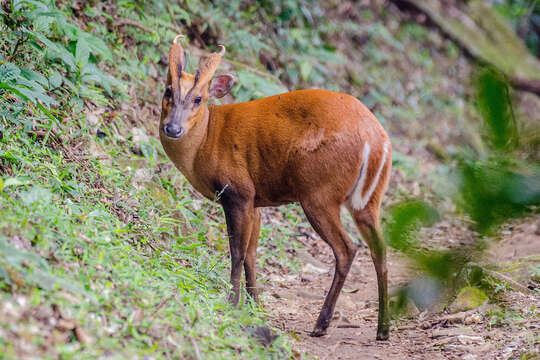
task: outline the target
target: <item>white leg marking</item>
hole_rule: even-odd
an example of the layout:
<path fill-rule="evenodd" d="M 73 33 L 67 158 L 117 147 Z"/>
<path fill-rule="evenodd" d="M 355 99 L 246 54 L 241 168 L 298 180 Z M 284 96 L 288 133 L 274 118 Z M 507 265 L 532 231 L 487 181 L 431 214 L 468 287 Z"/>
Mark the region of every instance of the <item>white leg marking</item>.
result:
<path fill-rule="evenodd" d="M 351 200 L 353 208 L 357 210 L 363 209 L 369 201 L 379 181 L 380 176 L 386 162 L 386 158 L 388 153 L 388 143 L 384 144 L 383 152 L 380 164 L 376 174 L 365 195 L 362 197 L 363 189 L 365 184 L 370 150 L 369 145 L 366 143 L 364 147 L 363 156 L 363 161 L 362 168 L 359 180 L 354 192 L 353 196 Z"/>
<path fill-rule="evenodd" d="M 370 147 L 367 141 L 364 145 L 362 157 L 362 163 L 360 175 L 355 187 L 351 201 L 354 208 L 359 209 L 363 208 L 366 204 L 363 204 L 362 194 L 366 179 L 368 166 L 369 166 L 369 161 Z"/>

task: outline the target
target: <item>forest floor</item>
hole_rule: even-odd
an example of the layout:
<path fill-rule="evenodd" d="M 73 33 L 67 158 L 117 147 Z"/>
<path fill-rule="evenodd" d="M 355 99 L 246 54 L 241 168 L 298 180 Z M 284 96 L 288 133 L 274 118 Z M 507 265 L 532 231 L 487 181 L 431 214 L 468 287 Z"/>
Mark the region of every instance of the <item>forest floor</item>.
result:
<path fill-rule="evenodd" d="M 249 306 L 237 310 L 225 304 L 229 261 L 224 219 L 218 205 L 202 199 L 165 157 L 156 136 L 164 69 L 154 64 L 155 75 L 129 87 L 131 102 L 121 102 L 109 118 L 107 108 L 88 104 L 84 109 L 86 117 L 102 118 L 101 130 L 106 130 L 105 140 L 98 139 L 98 125 L 84 136 L 74 135 L 60 149 L 57 158 L 31 147 L 29 151 L 13 134 L 6 147 L 26 160 L 32 184 L 56 183 L 51 175 L 71 168 L 85 186 L 77 198 L 55 189 L 45 202 L 31 200 L 48 192 L 5 189 L 3 196 L 13 202 L 0 203 L 0 229 L 14 248 L 34 253 L 52 265 L 44 271 L 66 280 L 62 289 L 43 290 L 26 280 L 0 298 L 0 349 L 11 349 L 14 358 L 78 356 L 120 358 L 196 358 L 193 343 L 197 342 L 204 358 L 281 358 L 280 346 L 292 348 L 294 358 L 337 359 L 538 359 L 540 347 L 540 215 L 533 215 L 505 225 L 499 238 L 493 239 L 480 264 L 511 280 L 498 282 L 497 296 L 481 306 L 461 313 L 446 309 L 452 301 L 442 302 L 429 311 L 414 304 L 403 317 L 393 320 L 389 341 L 375 341 L 378 305 L 375 272 L 367 247 L 361 246 L 338 302 L 335 317 L 325 337 L 309 337 L 330 284 L 335 260 L 329 247 L 313 232 L 297 206 L 265 209 L 258 253 L 258 280 L 262 287 L 261 312 Z M 392 181 L 382 209 L 405 198 L 417 197 L 436 204 L 444 219 L 418 235 L 427 248 L 451 248 L 470 243 L 474 237 L 469 223 L 461 219 L 443 187 L 457 147 L 478 148 L 477 129 L 471 114 L 469 79 L 472 69 L 468 59 L 436 31 L 428 31 L 416 24 L 402 24 L 399 13 L 391 13 L 383 22 L 375 17 L 367 36 L 334 35 L 336 47 L 347 56 L 347 66 L 336 65 L 328 69 L 343 91 L 359 97 L 374 112 L 391 135 L 394 151 Z M 419 274 L 404 256 L 389 249 L 388 260 L 391 293 Z M 253 350 L 254 342 L 244 328 L 264 323 L 280 336 L 271 348 Z M 526 105 L 531 123 L 540 112 L 536 98 Z M 340 21 L 352 12 L 347 7 L 336 7 L 333 15 Z M 357 231 L 348 221 L 344 222 L 352 237 L 359 239 Z M 519 95 L 520 103 L 531 98 Z"/>
<path fill-rule="evenodd" d="M 304 241 L 310 245 L 298 254 L 302 264 L 302 272 L 295 274 L 266 274 L 270 280 L 265 287 L 264 305 L 269 311 L 272 325 L 295 338 L 293 349 L 318 359 L 480 359 L 537 358 L 540 350 L 537 337 L 540 330 L 540 295 L 506 288 L 499 304 L 491 303 L 465 312 L 453 313 L 439 309 L 420 312 L 416 309 L 405 318 L 393 322 L 390 339 L 386 341 L 375 341 L 377 318 L 377 290 L 375 274 L 367 247 L 361 248 L 354 263 L 337 305 L 335 317 L 326 336 L 314 339 L 308 335 L 314 325 L 332 278 L 333 256 L 329 248 L 321 239 L 308 238 Z M 513 268 L 513 273 L 518 274 L 531 264 L 540 262 L 540 217 L 530 217 L 513 226 L 512 231 L 496 242 L 488 252 L 486 261 L 506 270 L 511 264 L 525 264 Z M 406 265 L 408 261 L 391 251 L 388 257 L 390 289 L 395 288 L 409 279 L 414 272 Z M 529 278 L 521 276 L 520 280 L 525 287 Z M 444 232 L 439 235 L 444 238 L 449 232 Z"/>
<path fill-rule="evenodd" d="M 375 341 L 378 308 L 376 278 L 368 248 L 364 245 L 360 247 L 336 307 L 335 317 L 326 336 L 315 338 L 309 336 L 331 283 L 333 275 L 334 258 L 331 250 L 305 221 L 295 227 L 289 218 L 304 218 L 298 208 L 263 208 L 263 228 L 273 229 L 262 235 L 259 255 L 267 259 L 258 262 L 258 280 L 262 285 L 261 305 L 268 317 L 268 325 L 289 339 L 295 356 L 299 358 L 332 359 L 509 359 L 513 358 L 534 359 L 540 357 L 540 294 L 538 290 L 538 273 L 533 281 L 530 268 L 540 266 L 540 215 L 534 215 L 505 225 L 501 237 L 490 240 L 491 247 L 484 253 L 483 265 L 506 274 L 524 287 L 525 291 L 506 285 L 501 288 L 496 301 L 485 302 L 482 306 L 461 313 L 447 309 L 451 302 L 441 302 L 432 309 L 419 310 L 416 306 L 404 316 L 392 322 L 391 335 L 389 341 Z M 437 143 L 442 149 L 476 142 L 470 129 L 475 127 L 459 117 L 454 117 L 445 110 L 438 121 L 406 125 L 390 111 L 375 104 L 375 110 L 381 110 L 399 157 L 383 208 L 401 199 L 404 194 L 434 199 L 443 209 L 444 219 L 421 235 L 423 244 L 430 248 L 449 248 L 472 243 L 474 235 L 468 223 L 455 217 L 455 208 L 439 198 L 444 192 L 437 188 L 437 178 L 441 177 Z M 390 250 L 388 257 L 390 293 L 395 291 L 418 273 L 403 255 Z M 453 59 L 441 56 L 434 66 L 442 68 L 458 68 L 456 82 L 465 82 L 471 71 L 463 56 Z M 136 105 L 134 112 L 159 114 L 159 104 L 148 102 Z M 457 85 L 449 85 L 451 76 L 444 73 L 441 82 L 445 85 L 437 91 L 449 91 L 448 95 L 462 91 Z M 349 220 L 344 223 L 352 237 L 360 239 L 359 234 Z M 151 134 L 157 134 L 157 123 L 144 124 Z M 520 107 L 523 111 L 534 113 L 537 102 L 532 100 L 533 105 Z M 355 89 L 343 79 L 342 87 L 353 94 Z M 127 117 L 124 122 L 137 122 L 146 116 Z M 195 199 L 201 197 L 189 185 L 184 184 Z M 430 77 L 417 69 L 417 78 Z M 289 236 L 284 242 L 280 235 L 288 232 Z M 427 109 L 421 116 L 429 118 Z M 281 237 L 277 245 L 274 237 Z"/>

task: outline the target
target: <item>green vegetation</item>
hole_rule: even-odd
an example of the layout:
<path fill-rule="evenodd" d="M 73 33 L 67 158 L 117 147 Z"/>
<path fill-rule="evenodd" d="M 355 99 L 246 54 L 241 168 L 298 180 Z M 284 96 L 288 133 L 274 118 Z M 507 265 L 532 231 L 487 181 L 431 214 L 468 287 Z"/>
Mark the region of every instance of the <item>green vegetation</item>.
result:
<path fill-rule="evenodd" d="M 431 226 L 440 220 L 437 210 L 428 204 L 418 200 L 409 200 L 394 205 L 390 210 L 389 221 L 386 229 L 386 238 L 390 246 L 411 258 L 424 275 L 434 280 L 432 299 L 426 302 L 434 304 L 443 296 L 453 296 L 454 292 L 448 289 L 459 290 L 456 302 L 463 311 L 478 307 L 487 298 L 478 289 L 469 286 L 459 289 L 464 283 L 482 287 L 494 293 L 501 284 L 500 278 L 494 282 L 486 279 L 490 274 L 473 262 L 482 257 L 482 253 L 486 248 L 487 235 L 493 235 L 501 225 L 510 219 L 522 216 L 540 204 L 540 168 L 536 164 L 520 159 L 516 150 L 519 140 L 507 82 L 501 73 L 491 67 L 479 70 L 474 81 L 476 92 L 476 104 L 485 124 L 483 154 L 466 151 L 457 156 L 457 165 L 453 171 L 456 184 L 455 201 L 463 213 L 469 217 L 476 231 L 473 242 L 469 245 L 448 250 L 423 249 L 420 242 L 414 238 L 416 230 L 423 226 Z M 404 311 L 408 297 L 413 298 L 423 296 L 408 283 L 402 289 L 393 310 L 398 314 Z"/>
<path fill-rule="evenodd" d="M 494 7 L 500 14 L 510 21 L 520 37 L 524 39 L 526 44 L 533 54 L 540 54 L 540 38 L 536 30 L 540 29 L 540 2 L 536 0 L 506 0 L 499 2 L 495 2 Z"/>
<path fill-rule="evenodd" d="M 478 74 L 477 100 L 469 98 L 470 68 L 457 47 L 438 33 L 400 20 L 395 11 L 361 6 L 342 9 L 339 1 L 216 1 L 151 2 L 123 0 L 76 2 L 44 0 L 1 1 L 0 5 L 0 123 L 0 358 L 36 357 L 63 358 L 243 358 L 287 358 L 298 355 L 292 348 L 297 335 L 282 333 L 270 346 L 254 334 L 257 326 L 270 326 L 269 310 L 245 301 L 245 307 L 233 308 L 227 302 L 229 264 L 223 215 L 219 205 L 201 198 L 166 158 L 156 135 L 167 50 L 172 39 L 180 32 L 188 36 L 189 71 L 195 69 L 198 56 L 222 43 L 228 47 L 223 69 L 237 73 L 238 82 L 231 94 L 239 102 L 298 88 L 317 87 L 344 91 L 359 97 L 393 135 L 395 180 L 389 192 L 389 202 L 419 197 L 393 207 L 386 219 L 389 244 L 413 257 L 431 277 L 446 279 L 465 261 L 459 252 L 445 251 L 430 253 L 418 250 L 422 241 L 413 239 L 410 232 L 421 225 L 428 226 L 451 214 L 467 215 L 484 235 L 510 217 L 527 213 L 538 200 L 538 192 L 519 199 L 513 190 L 539 178 L 516 126 L 508 89 L 500 77 Z M 294 250 L 303 245 L 291 240 L 307 223 L 296 205 L 275 210 L 272 223 L 263 223 L 257 267 L 295 273 L 300 269 Z M 462 194 L 457 211 L 448 209 L 448 193 Z M 495 188 L 482 186 L 490 176 L 506 179 Z M 491 100 L 508 116 L 490 118 Z M 421 156 L 438 159 L 434 167 L 423 168 Z M 479 136 L 481 115 L 487 121 L 484 136 Z M 503 315 L 493 314 L 495 323 L 510 321 Z M 268 278 L 261 274 L 258 279 L 264 284 Z M 495 94 L 480 95 L 495 88 Z M 530 269 L 538 277 L 538 266 Z M 470 106 L 479 99 L 479 107 Z"/>
<path fill-rule="evenodd" d="M 112 109 L 130 100 L 128 83 L 137 84 L 137 94 L 145 95 L 145 78 L 154 66 L 137 61 L 137 54 L 104 26 L 91 21 L 98 13 L 87 13 L 87 26 L 75 23 L 68 8 L 57 8 L 53 3 L 21 1 L 8 4 L 2 11 L 2 33 L 8 34 L 0 56 L 1 106 L 0 174 L 0 287 L 2 291 L 2 308 L 14 308 L 1 319 L 0 353 L 9 358 L 39 353 L 64 357 L 91 358 L 102 355 L 120 358 L 148 355 L 156 357 L 198 357 L 197 352 L 230 359 L 241 353 L 242 358 L 283 357 L 290 351 L 283 337 L 266 349 L 250 336 L 249 327 L 264 325 L 264 310 L 250 305 L 234 310 L 227 302 L 227 257 L 221 210 L 215 205 L 191 193 L 175 168 L 170 168 L 157 139 L 133 136 L 129 140 L 113 136 L 118 129 L 128 137 L 131 130 Z M 61 311 L 52 318 L 73 319 L 77 325 L 66 330 L 44 321 L 28 321 L 25 312 L 48 311 L 52 304 Z M 140 53 L 149 45 L 155 46 L 160 40 L 149 34 L 141 42 Z M 136 3 L 118 3 L 120 12 L 129 12 Z M 264 228 L 262 234 L 280 239 L 280 234 Z M 30 345 L 22 350 L 20 341 L 22 334 Z M 102 118 L 100 126 L 96 126 L 96 110 Z M 263 251 L 261 265 L 268 258 Z"/>

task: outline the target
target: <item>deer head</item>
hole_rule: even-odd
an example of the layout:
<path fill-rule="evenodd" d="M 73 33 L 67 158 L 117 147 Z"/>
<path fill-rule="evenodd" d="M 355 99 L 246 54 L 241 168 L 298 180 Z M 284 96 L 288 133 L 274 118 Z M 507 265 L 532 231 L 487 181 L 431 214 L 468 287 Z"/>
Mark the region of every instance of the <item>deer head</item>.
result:
<path fill-rule="evenodd" d="M 188 133 L 201 119 L 206 112 L 206 103 L 210 97 L 219 98 L 227 94 L 234 84 L 234 78 L 230 75 L 221 75 L 213 78 L 225 52 L 225 46 L 219 45 L 222 50 L 218 53 L 212 53 L 202 62 L 194 75 L 185 72 L 187 60 L 187 54 L 178 41 L 184 35 L 177 35 L 174 40 L 169 53 L 169 66 L 166 87 L 162 102 L 162 108 L 160 129 L 169 139 L 178 139 Z"/>

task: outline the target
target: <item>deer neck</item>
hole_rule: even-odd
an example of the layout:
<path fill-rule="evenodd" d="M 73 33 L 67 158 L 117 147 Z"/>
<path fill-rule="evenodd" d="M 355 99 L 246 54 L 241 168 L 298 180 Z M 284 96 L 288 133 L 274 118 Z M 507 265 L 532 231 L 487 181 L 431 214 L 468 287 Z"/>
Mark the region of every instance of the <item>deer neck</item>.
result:
<path fill-rule="evenodd" d="M 168 138 L 160 131 L 160 137 L 165 151 L 174 164 L 195 187 L 198 188 L 199 180 L 195 171 L 194 163 L 199 150 L 206 140 L 210 113 L 207 106 L 203 105 L 204 107 L 201 112 L 200 118 L 188 132 L 178 140 L 173 140 Z"/>

